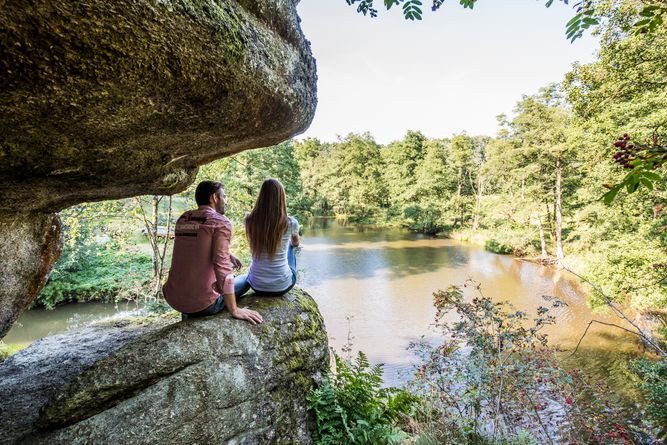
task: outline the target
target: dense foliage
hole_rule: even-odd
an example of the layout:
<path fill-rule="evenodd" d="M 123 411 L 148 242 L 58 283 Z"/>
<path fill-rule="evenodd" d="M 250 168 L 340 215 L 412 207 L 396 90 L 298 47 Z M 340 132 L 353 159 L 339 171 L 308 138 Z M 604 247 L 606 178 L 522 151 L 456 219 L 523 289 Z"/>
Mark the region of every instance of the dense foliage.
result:
<path fill-rule="evenodd" d="M 70 208 L 60 213 L 66 236 L 63 251 L 47 283 L 33 304 L 50 308 L 62 303 L 94 300 L 111 301 L 122 299 L 132 299 L 142 296 L 151 278 L 151 256 L 137 249 L 132 239 L 127 220 L 120 216 L 129 211 L 129 200 L 82 204 Z"/>
<path fill-rule="evenodd" d="M 335 361 L 335 370 L 325 375 L 321 386 L 308 395 L 309 408 L 314 412 L 317 426 L 315 438 L 317 445 L 366 445 L 385 444 L 389 445 L 401 443 L 408 436 L 395 425 L 400 418 L 410 413 L 414 398 L 404 391 L 391 388 L 382 388 L 382 365 L 371 366 L 364 352 L 359 352 L 355 360 L 344 359 L 334 353 Z"/>
<path fill-rule="evenodd" d="M 645 395 L 646 401 L 646 413 L 652 423 L 654 423 L 660 430 L 660 436 L 663 440 L 667 439 L 667 360 L 652 360 L 648 358 L 642 358 L 635 361 L 632 366 L 632 371 L 635 375 L 637 384 Z"/>
<path fill-rule="evenodd" d="M 415 430 L 435 443 L 445 444 L 550 443 L 586 444 L 642 443 L 657 429 L 654 423 L 629 425 L 620 403 L 603 384 L 593 381 L 577 369 L 567 370 L 560 367 L 542 329 L 556 321 L 549 311 L 563 304 L 557 299 L 545 298 L 545 305 L 532 315 L 514 309 L 507 303 L 498 303 L 483 294 L 478 283 L 469 282 L 464 285 L 474 291 L 473 299 L 463 299 L 463 288 L 453 287 L 435 293 L 436 325 L 441 328 L 445 341 L 434 346 L 425 342 L 417 342 L 413 346 L 423 360 L 411 385 L 412 393 L 420 395 L 423 405 Z M 451 311 L 456 311 L 456 319 L 449 316 Z"/>

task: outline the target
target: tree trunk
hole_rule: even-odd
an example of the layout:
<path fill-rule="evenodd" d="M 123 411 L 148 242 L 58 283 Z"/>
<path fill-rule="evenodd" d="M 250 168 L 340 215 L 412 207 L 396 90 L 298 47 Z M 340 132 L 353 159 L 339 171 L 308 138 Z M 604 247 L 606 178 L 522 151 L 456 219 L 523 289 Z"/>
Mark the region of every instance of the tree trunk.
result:
<path fill-rule="evenodd" d="M 547 256 L 546 244 L 544 234 L 543 226 L 541 218 L 538 213 L 538 218 L 537 216 L 538 222 L 539 232 L 541 247 L 541 256 L 544 258 L 548 257 Z"/>
<path fill-rule="evenodd" d="M 480 217 L 481 209 L 481 199 L 483 192 L 483 183 L 481 174 L 478 174 L 477 188 L 474 219 L 472 229 L 474 231 L 478 230 L 479 226 Z"/>
<path fill-rule="evenodd" d="M 458 177 L 457 192 L 457 196 L 459 196 L 460 197 L 462 192 L 463 172 L 463 168 L 459 168 Z"/>
<path fill-rule="evenodd" d="M 562 209 L 561 200 L 562 196 L 561 187 L 562 172 L 560 160 L 560 157 L 556 157 L 555 173 L 556 173 L 555 193 L 554 214 L 555 219 L 556 253 L 558 264 L 561 265 L 564 258 L 562 239 Z"/>
<path fill-rule="evenodd" d="M 153 266 L 153 283 L 154 287 L 153 296 L 156 297 L 159 291 L 160 273 L 160 264 L 159 241 L 158 235 L 159 213 L 159 206 L 160 200 L 159 196 L 155 195 L 152 198 L 152 231 L 148 231 L 151 238 L 151 244 L 153 248 L 152 262 Z"/>
<path fill-rule="evenodd" d="M 546 204 L 545 202 L 547 217 L 547 229 L 549 233 L 551 241 L 555 243 L 555 232 L 552 214 L 551 209 L 548 202 Z"/>
<path fill-rule="evenodd" d="M 166 233 L 163 246 L 162 251 L 159 255 L 158 271 L 157 276 L 156 286 L 155 293 L 155 298 L 158 299 L 162 296 L 162 278 L 164 274 L 165 264 L 165 259 L 167 248 L 170 238 L 171 223 L 172 211 L 172 197 L 170 194 L 168 201 Z"/>

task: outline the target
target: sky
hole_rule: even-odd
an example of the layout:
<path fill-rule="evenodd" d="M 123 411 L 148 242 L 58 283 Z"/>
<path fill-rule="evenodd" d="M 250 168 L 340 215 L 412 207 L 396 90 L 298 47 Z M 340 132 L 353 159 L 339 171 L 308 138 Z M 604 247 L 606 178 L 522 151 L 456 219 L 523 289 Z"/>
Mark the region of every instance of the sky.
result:
<path fill-rule="evenodd" d="M 597 39 L 589 34 L 571 44 L 565 37 L 565 24 L 574 14 L 573 9 L 556 1 L 550 9 L 544 6 L 545 0 L 480 0 L 473 11 L 461 7 L 457 0 L 448 0 L 437 13 L 430 10 L 431 0 L 425 0 L 423 21 L 405 21 L 397 8 L 387 11 L 382 7 L 378 18 L 364 17 L 343 0 L 301 0 L 298 9 L 304 34 L 311 43 L 318 69 L 318 107 L 310 128 L 298 138 L 313 137 L 330 142 L 351 132 L 369 132 L 382 144 L 402 138 L 407 130 L 419 130 L 431 138 L 447 137 L 464 131 L 470 135 L 495 135 L 498 129 L 496 115 L 509 114 L 522 96 L 537 93 L 540 87 L 562 80 L 575 61 L 586 63 L 594 61 Z"/>

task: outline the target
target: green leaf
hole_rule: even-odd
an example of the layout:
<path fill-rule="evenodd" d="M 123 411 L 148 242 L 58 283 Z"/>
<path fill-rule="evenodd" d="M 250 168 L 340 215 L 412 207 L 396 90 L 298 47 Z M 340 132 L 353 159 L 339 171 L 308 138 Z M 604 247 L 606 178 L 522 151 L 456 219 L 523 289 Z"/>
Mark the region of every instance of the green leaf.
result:
<path fill-rule="evenodd" d="M 603 203 L 607 205 L 610 205 L 613 201 L 617 195 L 620 190 L 621 187 L 618 185 L 614 187 L 609 191 L 602 196 Z"/>
<path fill-rule="evenodd" d="M 571 19 L 567 22 L 566 27 L 570 27 L 573 25 L 578 24 L 579 21 L 580 23 L 581 18 L 581 14 L 577 14 Z"/>
<path fill-rule="evenodd" d="M 642 175 L 652 181 L 658 181 L 662 180 L 661 176 L 658 174 L 654 172 L 645 171 L 641 173 L 644 174 Z"/>
<path fill-rule="evenodd" d="M 626 189 L 629 194 L 634 193 L 637 189 L 639 182 L 638 180 L 635 184 L 635 182 L 628 182 L 626 185 Z"/>
<path fill-rule="evenodd" d="M 652 191 L 653 189 L 653 183 L 648 179 L 644 177 L 643 176 L 640 180 L 643 185 L 647 188 Z"/>
<path fill-rule="evenodd" d="M 659 8 L 659 6 L 657 5 L 651 5 L 642 9 L 642 11 L 638 14 L 645 17 L 651 17 L 655 15 L 655 10 Z"/>

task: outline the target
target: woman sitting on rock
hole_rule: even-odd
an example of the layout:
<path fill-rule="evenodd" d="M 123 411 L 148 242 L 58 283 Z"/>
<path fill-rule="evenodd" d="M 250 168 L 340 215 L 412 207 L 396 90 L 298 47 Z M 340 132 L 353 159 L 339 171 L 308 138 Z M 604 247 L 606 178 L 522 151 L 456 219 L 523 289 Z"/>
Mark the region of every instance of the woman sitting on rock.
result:
<path fill-rule="evenodd" d="M 300 245 L 299 225 L 296 219 L 287 215 L 285 191 L 283 185 L 277 179 L 267 179 L 262 184 L 258 198 L 252 211 L 244 219 L 245 228 L 252 255 L 252 260 L 248 274 L 236 277 L 235 282 L 235 292 L 237 297 L 243 295 L 251 288 L 258 294 L 270 296 L 279 296 L 289 291 L 295 285 L 297 276 L 295 248 Z"/>

